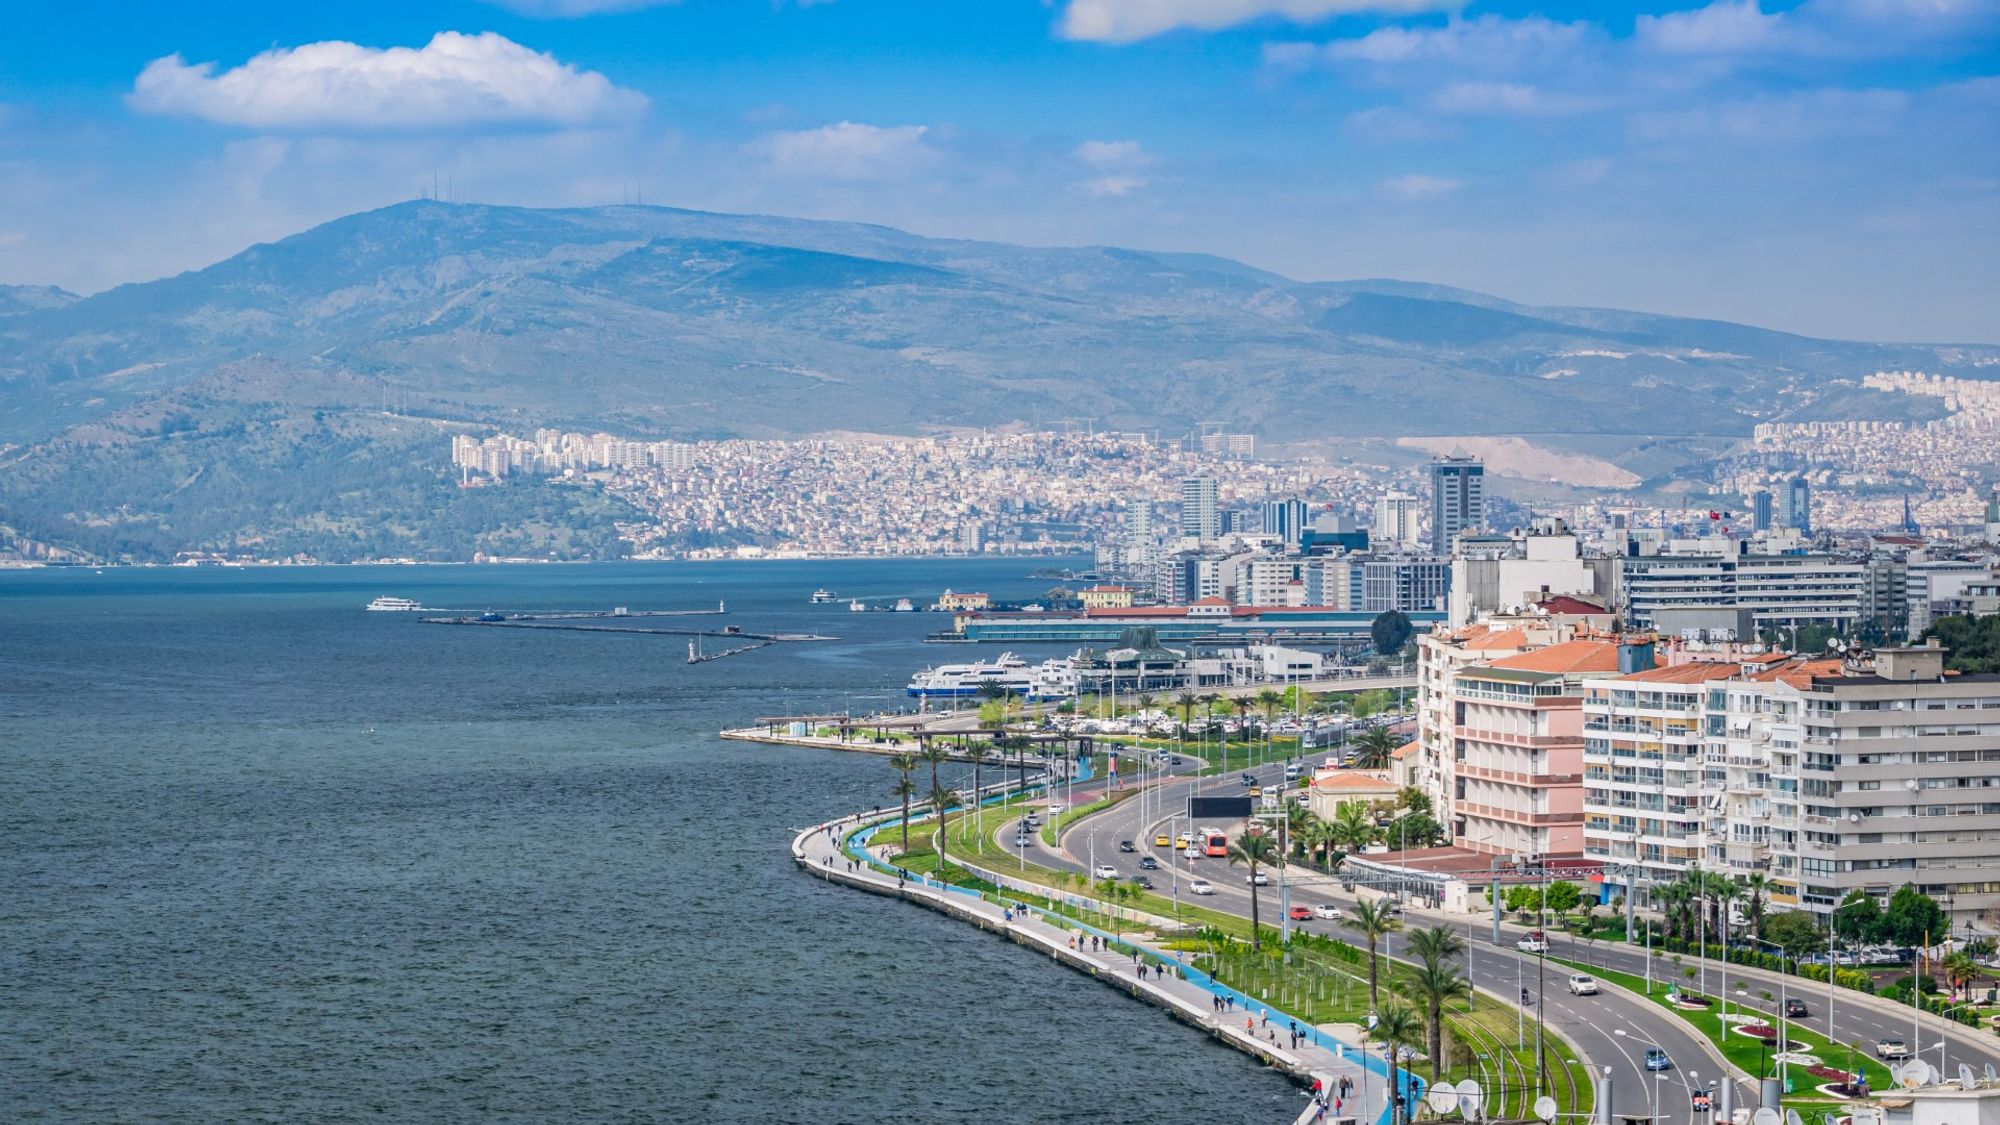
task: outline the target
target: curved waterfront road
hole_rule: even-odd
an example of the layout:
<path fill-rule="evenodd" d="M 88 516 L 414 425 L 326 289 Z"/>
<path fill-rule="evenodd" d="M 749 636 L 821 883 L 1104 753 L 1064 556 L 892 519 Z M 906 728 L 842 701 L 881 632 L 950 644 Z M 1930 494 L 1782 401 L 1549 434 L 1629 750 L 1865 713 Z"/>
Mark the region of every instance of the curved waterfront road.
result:
<path fill-rule="evenodd" d="M 1634 995 L 1608 986 L 1595 996 L 1571 996 L 1564 987 L 1571 970 L 1518 953 L 1511 944 L 1521 932 L 1504 933 L 1501 946 L 1492 945 L 1488 920 L 1410 909 L 1405 924 L 1467 926 L 1469 977 L 1488 994 L 1474 1003 L 1519 996 L 1522 986 L 1543 997 L 1542 1012 L 1549 1030 L 1576 1047 L 1592 1065 L 1612 1067 L 1614 1113 L 1650 1117 L 1657 1083 L 1661 1122 L 1710 1125 L 1708 1115 L 1696 1119 L 1690 1108 L 1695 1087 L 1718 1079 L 1725 1071 L 1720 1055 L 1684 1021 Z M 1234 773 L 1218 778 L 1164 780 L 1143 806 L 1136 797 L 1066 827 L 1059 851 L 1044 848 L 1035 834 L 1029 858 L 1045 866 L 1084 871 L 1091 862 L 1110 864 L 1126 876 L 1147 874 L 1163 894 L 1188 894 L 1180 884 L 1191 878 L 1207 878 L 1216 894 L 1186 900 L 1247 917 L 1251 903 L 1244 870 L 1217 858 L 1174 863 L 1172 852 L 1152 846 L 1156 830 L 1165 831 L 1172 810 L 1181 810 L 1180 827 L 1186 828 L 1186 798 L 1192 790 L 1239 796 L 1245 791 Z M 1350 911 L 1358 896 L 1341 891 L 1339 881 L 1314 874 L 1311 880 L 1287 887 L 1290 905 L 1333 904 Z M 1659 1044 L 1675 1062 L 1674 1070 L 1649 1074 L 1641 1065 L 1647 1044 Z M 1276 879 L 1259 893 L 1262 915 L 1272 923 L 1284 916 Z M 1357 937 L 1337 922 L 1317 920 L 1293 924 L 1352 943 Z M 1733 1070 L 1737 1106 L 1755 1105 L 1755 1084 Z M 1531 1006 L 1517 1022 L 1530 1045 L 1535 1039 L 1535 1011 Z M 1282 781 L 1282 767 L 1270 766 L 1248 771 L 1269 785 Z M 1392 934 L 1382 948 L 1389 956 L 1401 956 L 1404 934 Z M 1145 873 L 1137 863 L 1146 854 L 1157 858 L 1162 870 Z M 995 836 L 1003 850 L 1015 839 L 1011 822 Z M 1119 840 L 1133 840 L 1138 851 L 1127 855 L 1116 850 Z M 1087 798 L 1080 788 L 1074 798 L 1081 805 Z M 1551 1058 L 1552 1069 L 1565 1061 Z"/>

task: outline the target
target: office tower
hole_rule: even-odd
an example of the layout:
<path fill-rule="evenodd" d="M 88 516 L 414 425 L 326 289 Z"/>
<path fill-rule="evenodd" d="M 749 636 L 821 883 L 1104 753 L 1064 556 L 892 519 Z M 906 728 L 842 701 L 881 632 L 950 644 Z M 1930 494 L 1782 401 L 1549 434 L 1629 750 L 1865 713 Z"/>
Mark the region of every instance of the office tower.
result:
<path fill-rule="evenodd" d="M 1761 490 L 1750 496 L 1753 521 L 1753 532 L 1763 532 L 1771 530 L 1773 519 L 1773 496 L 1768 490 Z"/>
<path fill-rule="evenodd" d="M 1432 495 L 1431 545 L 1435 553 L 1448 555 L 1460 531 L 1481 528 L 1484 520 L 1483 462 L 1461 451 L 1454 452 L 1433 461 L 1430 468 Z"/>
<path fill-rule="evenodd" d="M 1811 535 L 1811 493 L 1809 481 L 1803 475 L 1794 477 L 1785 485 L 1784 502 L 1784 526 L 1804 535 Z"/>
<path fill-rule="evenodd" d="M 1122 514 L 1122 530 L 1125 541 L 1129 546 L 1150 542 L 1153 536 L 1152 507 L 1149 502 L 1141 501 L 1126 505 Z"/>
<path fill-rule="evenodd" d="M 1421 502 L 1418 497 L 1403 492 L 1393 492 L 1378 500 L 1375 506 L 1374 524 L 1371 530 L 1371 541 L 1378 549 L 1391 550 L 1413 548 L 1421 545 L 1420 524 Z"/>
<path fill-rule="evenodd" d="M 1220 513 L 1218 505 L 1218 485 L 1213 477 L 1192 477 L 1183 479 L 1181 489 L 1180 525 L 1182 534 L 1204 540 L 1213 540 L 1220 537 Z"/>
<path fill-rule="evenodd" d="M 1279 536 L 1290 548 L 1296 548 L 1303 533 L 1310 522 L 1309 507 L 1302 499 L 1265 501 L 1262 506 L 1263 534 Z"/>

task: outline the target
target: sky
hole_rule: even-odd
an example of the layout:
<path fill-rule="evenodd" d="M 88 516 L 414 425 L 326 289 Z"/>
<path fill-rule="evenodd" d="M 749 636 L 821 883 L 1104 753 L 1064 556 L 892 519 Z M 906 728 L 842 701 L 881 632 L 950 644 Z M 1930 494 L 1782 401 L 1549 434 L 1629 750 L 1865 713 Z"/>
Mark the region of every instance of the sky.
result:
<path fill-rule="evenodd" d="M 0 40 L 0 283 L 55 284 L 82 293 L 178 273 L 339 216 L 431 193 L 473 203 L 576 206 L 629 202 L 879 222 L 934 236 L 1213 252 L 1303 280 L 1387 277 L 1452 284 L 1535 304 L 1596 305 L 1729 319 L 1836 338 L 2000 343 L 2000 0 L 1727 0 L 1623 4 L 1393 0 L 345 0 L 340 4 L 10 0 Z"/>

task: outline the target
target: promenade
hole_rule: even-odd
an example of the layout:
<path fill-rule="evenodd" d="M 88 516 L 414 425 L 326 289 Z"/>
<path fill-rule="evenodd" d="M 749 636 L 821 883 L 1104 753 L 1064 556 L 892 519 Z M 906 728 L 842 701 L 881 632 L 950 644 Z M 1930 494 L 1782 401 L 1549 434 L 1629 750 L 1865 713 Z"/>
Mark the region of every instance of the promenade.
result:
<path fill-rule="evenodd" d="M 829 881 L 927 906 L 1046 954 L 1053 960 L 1158 1007 L 1226 1044 L 1282 1070 L 1307 1086 L 1315 1081 L 1332 1090 L 1344 1076 L 1354 1088 L 1338 1112 L 1329 1108 L 1326 1119 L 1353 1118 L 1363 1122 L 1385 1122 L 1388 1115 L 1386 1064 L 1334 1039 L 1325 1029 L 1299 1024 L 1305 1040 L 1295 1048 L 1291 1041 L 1292 1017 L 1254 1002 L 1196 969 L 1138 972 L 1141 952 L 1170 965 L 1178 963 L 1175 954 L 1124 934 L 1116 935 L 1033 907 L 1017 911 L 968 891 L 919 876 L 902 880 L 887 860 L 865 848 L 843 848 L 843 838 L 868 818 L 856 816 L 815 826 L 800 833 L 793 842 L 793 857 L 803 870 Z M 1103 949 L 1089 949 L 1092 936 L 1103 939 Z M 1314 1111 L 1308 1104 L 1299 1120 L 1311 1121 Z M 1120 941 L 1133 951 L 1113 948 Z"/>

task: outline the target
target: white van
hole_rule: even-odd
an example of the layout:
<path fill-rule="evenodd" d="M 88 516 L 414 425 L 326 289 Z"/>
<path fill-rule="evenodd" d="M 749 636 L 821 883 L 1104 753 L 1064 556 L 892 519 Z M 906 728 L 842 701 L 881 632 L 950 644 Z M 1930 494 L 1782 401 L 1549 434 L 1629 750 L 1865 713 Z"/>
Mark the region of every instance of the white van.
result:
<path fill-rule="evenodd" d="M 1284 772 L 1284 776 L 1287 781 L 1294 781 L 1302 776 L 1303 770 L 1301 766 L 1295 763 L 1285 765 Z"/>

